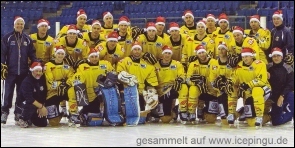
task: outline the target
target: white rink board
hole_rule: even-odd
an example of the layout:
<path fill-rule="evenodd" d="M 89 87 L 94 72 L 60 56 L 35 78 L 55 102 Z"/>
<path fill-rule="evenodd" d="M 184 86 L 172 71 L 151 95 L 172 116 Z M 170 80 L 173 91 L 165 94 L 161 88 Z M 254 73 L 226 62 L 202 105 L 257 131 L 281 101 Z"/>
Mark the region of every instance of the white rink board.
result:
<path fill-rule="evenodd" d="M 183 125 L 179 123 L 164 124 L 158 123 L 150 123 L 133 127 L 111 127 L 107 126 L 99 127 L 89 127 L 71 128 L 67 126 L 65 119 L 62 119 L 60 127 L 49 127 L 40 128 L 36 127 L 22 128 L 14 125 L 14 120 L 13 109 L 11 109 L 7 124 L 3 127 L 1 127 L 1 147 L 45 147 L 49 146 L 68 147 L 74 147 L 79 146 L 84 147 L 91 146 L 95 147 L 100 146 L 122 146 L 126 147 L 135 146 L 147 146 L 151 147 L 162 146 L 170 146 L 177 147 L 190 146 L 194 147 L 199 146 L 229 146 L 233 147 L 240 146 L 268 146 L 283 147 L 287 146 L 294 147 L 294 129 L 292 126 L 292 122 L 287 123 L 284 125 L 274 127 L 269 124 L 258 130 L 242 125 L 240 129 L 228 128 L 227 126 L 223 127 L 219 127 L 213 124 L 189 125 Z M 219 144 L 215 141 L 214 145 L 213 140 L 219 140 Z M 228 144 L 225 142 L 231 142 Z"/>

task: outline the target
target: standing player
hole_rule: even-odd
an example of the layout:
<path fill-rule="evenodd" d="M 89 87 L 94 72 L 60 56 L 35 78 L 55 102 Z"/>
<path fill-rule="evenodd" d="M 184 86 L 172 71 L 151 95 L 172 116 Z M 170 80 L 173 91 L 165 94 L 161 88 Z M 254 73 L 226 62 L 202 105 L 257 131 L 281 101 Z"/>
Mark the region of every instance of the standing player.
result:
<path fill-rule="evenodd" d="M 194 21 L 194 16 L 192 11 L 188 10 L 186 10 L 183 15 L 182 18 L 183 19 L 185 23 L 180 29 L 180 33 L 182 34 L 186 34 L 190 36 L 191 37 L 192 37 L 197 33 L 196 30 L 196 25 Z"/>
<path fill-rule="evenodd" d="M 106 41 L 105 36 L 106 35 L 100 34 L 101 28 L 101 23 L 97 20 L 93 20 L 92 25 L 91 24 L 92 31 L 90 32 L 84 32 L 83 35 L 83 40 L 87 42 L 87 46 L 90 48 L 94 48 L 100 43 Z"/>
<path fill-rule="evenodd" d="M 208 37 L 212 38 L 213 31 L 214 33 L 217 29 L 217 32 L 220 28 L 221 27 L 216 27 L 216 22 L 218 21 L 213 14 L 208 14 L 206 18 L 202 19 L 206 22 L 207 29 L 206 27 L 206 33 Z"/>
<path fill-rule="evenodd" d="M 51 56 L 54 44 L 54 38 L 48 35 L 47 31 L 50 29 L 49 23 L 48 21 L 44 19 L 40 19 L 38 22 L 37 29 L 38 27 L 38 32 L 30 35 L 30 36 L 33 41 L 34 46 L 36 50 L 36 56 L 43 65 L 49 61 L 52 57 L 53 56 Z"/>
<path fill-rule="evenodd" d="M 118 43 L 123 48 L 125 52 L 124 57 L 126 57 L 130 55 L 132 45 L 133 41 L 132 37 L 130 33 L 130 31 L 128 31 L 129 26 L 130 28 L 130 23 L 128 18 L 126 16 L 122 16 L 119 20 L 118 27 L 119 27 L 118 29 L 118 33 L 120 37 L 119 36 L 120 40 L 119 38 Z"/>
<path fill-rule="evenodd" d="M 3 36 L 1 43 L 1 80 L 5 80 L 3 87 L 4 87 L 2 96 L 1 109 L 1 124 L 6 124 L 7 118 L 9 113 L 9 109 L 12 107 L 13 95 L 16 84 L 16 90 L 17 94 L 16 99 L 16 105 L 23 102 L 19 102 L 20 96 L 20 87 L 21 83 L 27 75 L 29 71 L 28 67 L 28 60 L 29 58 L 32 62 L 36 61 L 36 52 L 33 43 L 32 39 L 26 34 L 23 31 L 25 23 L 24 18 L 17 16 L 14 20 L 14 31 L 10 32 Z M 15 111 L 15 121 L 18 121 L 18 116 Z"/>
<path fill-rule="evenodd" d="M 113 24 L 113 15 L 109 12 L 105 12 L 104 11 L 103 16 L 104 25 L 102 26 L 101 33 L 102 34 L 107 35 L 105 36 L 110 35 L 108 34 L 114 31 L 118 28 L 118 25 L 117 24 Z"/>
<path fill-rule="evenodd" d="M 156 35 L 160 36 L 161 37 L 165 40 L 167 39 L 165 38 L 170 38 L 168 37 L 170 36 L 165 33 L 164 32 L 165 25 L 166 21 L 164 17 L 160 16 L 159 15 L 156 19 L 156 23 L 155 24 L 157 31 Z"/>

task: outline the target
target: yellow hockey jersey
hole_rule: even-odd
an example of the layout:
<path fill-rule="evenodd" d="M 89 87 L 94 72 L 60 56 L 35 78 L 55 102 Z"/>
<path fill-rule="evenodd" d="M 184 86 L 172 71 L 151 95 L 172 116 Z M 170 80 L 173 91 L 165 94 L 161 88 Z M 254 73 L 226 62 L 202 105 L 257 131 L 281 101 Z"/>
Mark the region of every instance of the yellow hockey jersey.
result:
<path fill-rule="evenodd" d="M 196 33 L 197 35 L 196 24 L 196 23 L 193 24 L 195 25 L 191 27 L 187 27 L 186 25 L 181 26 L 180 29 L 180 33 L 182 34 L 186 34 L 193 38 Z"/>
<path fill-rule="evenodd" d="M 104 60 L 109 61 L 114 68 L 117 67 L 114 65 L 117 65 L 118 61 L 120 61 L 124 56 L 124 52 L 125 52 L 123 47 L 121 47 L 118 43 L 115 48 L 115 49 L 111 51 L 109 50 L 108 50 L 107 46 L 107 42 L 103 42 L 99 44 L 94 48 L 99 51 L 99 56 L 100 60 Z"/>
<path fill-rule="evenodd" d="M 162 48 L 164 45 L 164 39 L 156 35 L 155 39 L 153 40 L 148 40 L 146 31 L 145 33 L 138 36 L 136 40 L 142 45 L 143 53 L 148 52 L 152 54 L 158 59 L 160 59 L 162 56 Z"/>
<path fill-rule="evenodd" d="M 217 60 L 218 55 L 218 51 L 216 50 L 219 48 L 217 48 L 220 42 L 225 42 L 228 47 L 230 46 L 228 46 L 231 42 L 235 42 L 234 41 L 233 33 L 229 30 L 224 33 L 223 32 L 222 34 L 220 29 L 215 31 L 212 34 L 212 38 L 214 41 L 215 45 L 215 49 L 216 49 L 214 54 L 216 55 L 214 56 Z"/>
<path fill-rule="evenodd" d="M 102 34 L 106 36 L 111 32 L 112 32 L 116 29 L 118 28 L 118 24 L 112 24 L 114 25 L 110 28 L 105 28 L 104 24 L 101 28 L 100 34 Z"/>
<path fill-rule="evenodd" d="M 195 52 L 195 48 L 199 45 L 203 45 L 206 50 L 208 55 L 213 58 L 215 51 L 215 44 L 214 40 L 207 36 L 206 36 L 202 39 L 198 39 L 196 34 L 193 38 L 193 43 L 192 41 L 190 46 L 189 44 L 189 48 L 190 48 L 188 53 L 188 57 L 193 56 L 191 55 L 195 55 L 194 50 Z"/>
<path fill-rule="evenodd" d="M 66 35 L 68 30 L 68 27 L 71 25 L 65 25 L 60 31 L 56 37 L 56 39 L 60 38 Z M 84 24 L 86 25 L 82 26 L 84 27 L 80 29 L 77 27 L 80 32 L 80 33 L 89 32 L 91 31 L 91 25 Z"/>
<path fill-rule="evenodd" d="M 102 42 L 105 42 L 106 40 L 105 35 L 101 34 L 100 34 L 98 38 L 96 39 L 91 38 L 91 32 L 87 32 L 83 33 L 83 40 L 86 41 L 88 47 L 90 48 L 94 48 L 99 44 Z"/>
<path fill-rule="evenodd" d="M 126 36 L 120 36 L 120 40 L 119 38 L 118 43 L 124 50 L 124 56 L 122 57 L 126 57 L 130 55 L 133 41 L 132 36 L 127 32 Z"/>
<path fill-rule="evenodd" d="M 257 42 L 259 47 L 264 51 L 268 49 L 270 45 L 271 41 L 271 32 L 267 29 L 260 28 L 257 32 L 258 33 L 253 33 L 253 31 L 249 29 L 244 30 L 244 33 L 250 37 L 254 38 Z"/>
<path fill-rule="evenodd" d="M 50 36 L 48 34 L 43 38 L 42 39 L 38 37 L 37 33 L 33 33 L 35 34 L 31 34 L 30 36 L 33 41 L 33 44 L 36 50 L 36 58 L 40 59 L 44 62 L 42 63 L 46 63 L 52 58 L 52 54 L 54 43 L 54 39 Z"/>

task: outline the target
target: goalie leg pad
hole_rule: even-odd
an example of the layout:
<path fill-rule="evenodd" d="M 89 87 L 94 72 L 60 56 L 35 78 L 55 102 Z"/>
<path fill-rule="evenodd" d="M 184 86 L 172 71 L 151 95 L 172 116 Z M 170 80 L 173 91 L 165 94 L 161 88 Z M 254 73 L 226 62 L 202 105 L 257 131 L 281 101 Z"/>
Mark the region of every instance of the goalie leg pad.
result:
<path fill-rule="evenodd" d="M 125 71 L 121 71 L 123 72 L 120 72 L 118 76 L 118 80 L 130 86 L 133 86 L 138 83 L 137 78 L 136 80 L 136 76 L 130 74 Z"/>

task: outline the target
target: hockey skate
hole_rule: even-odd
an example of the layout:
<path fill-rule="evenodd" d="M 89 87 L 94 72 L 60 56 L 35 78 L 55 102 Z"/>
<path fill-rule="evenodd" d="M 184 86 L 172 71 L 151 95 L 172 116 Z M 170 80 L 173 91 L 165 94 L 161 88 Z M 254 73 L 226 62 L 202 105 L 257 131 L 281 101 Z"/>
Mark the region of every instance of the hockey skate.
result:
<path fill-rule="evenodd" d="M 65 121 L 67 117 L 68 119 L 68 115 L 67 111 L 66 106 L 62 106 L 61 109 L 62 117 L 65 117 Z"/>
<path fill-rule="evenodd" d="M 25 128 L 29 127 L 29 125 L 28 121 L 24 121 L 23 119 L 19 119 L 17 122 L 17 125 L 21 127 L 21 128 Z"/>
<path fill-rule="evenodd" d="M 233 114 L 229 114 L 227 117 L 227 121 L 229 125 L 230 128 L 234 127 L 238 127 L 237 128 L 239 127 L 236 125 L 235 126 L 235 122 L 234 115 Z"/>
<path fill-rule="evenodd" d="M 222 125 L 222 120 L 221 122 L 222 118 L 221 116 L 217 116 L 215 124 L 216 124 L 216 125 L 221 127 Z"/>
<path fill-rule="evenodd" d="M 1 126 L 4 126 L 6 124 L 8 116 L 8 113 L 3 111 L 1 111 Z"/>
<path fill-rule="evenodd" d="M 187 112 L 181 112 L 179 113 L 180 119 L 182 124 L 187 124 L 188 122 L 188 116 Z"/>
<path fill-rule="evenodd" d="M 206 123 L 204 119 L 204 116 L 203 109 L 198 109 L 197 112 L 198 123 L 200 124 L 201 123 Z"/>
<path fill-rule="evenodd" d="M 80 127 L 81 122 L 80 118 L 78 114 L 70 114 L 69 118 L 69 122 L 68 123 L 69 127 Z"/>
<path fill-rule="evenodd" d="M 257 117 L 255 118 L 256 122 L 255 120 L 255 125 L 256 129 L 260 129 L 262 127 L 262 123 L 263 119 L 262 117 Z"/>
<path fill-rule="evenodd" d="M 178 115 L 178 105 L 176 105 L 172 110 L 172 114 L 173 120 L 170 122 L 174 123 L 177 123 Z"/>
<path fill-rule="evenodd" d="M 189 116 L 189 120 L 191 124 L 196 124 L 196 113 L 190 113 Z"/>

